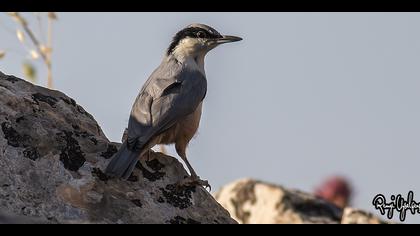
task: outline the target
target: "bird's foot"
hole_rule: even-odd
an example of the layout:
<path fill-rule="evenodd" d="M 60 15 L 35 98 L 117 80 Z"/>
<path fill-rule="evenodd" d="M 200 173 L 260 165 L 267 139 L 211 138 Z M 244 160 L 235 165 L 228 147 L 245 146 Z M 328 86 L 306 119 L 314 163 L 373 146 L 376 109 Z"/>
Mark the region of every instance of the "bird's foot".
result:
<path fill-rule="evenodd" d="M 211 186 L 208 182 L 207 180 L 201 180 L 199 176 L 190 176 L 178 182 L 177 185 L 178 187 L 187 186 L 201 186 L 205 188 L 206 190 L 208 187 L 210 192 L 211 190 Z"/>

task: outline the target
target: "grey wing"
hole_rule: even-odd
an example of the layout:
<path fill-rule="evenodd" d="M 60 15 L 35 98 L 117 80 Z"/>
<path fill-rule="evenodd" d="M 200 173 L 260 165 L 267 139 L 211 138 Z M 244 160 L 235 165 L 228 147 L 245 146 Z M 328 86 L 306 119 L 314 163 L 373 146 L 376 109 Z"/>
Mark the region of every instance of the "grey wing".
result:
<path fill-rule="evenodd" d="M 128 125 L 127 142 L 127 146 L 129 150 L 141 149 L 141 144 L 145 144 L 148 140 L 150 138 L 148 134 L 152 127 L 151 115 L 150 111 L 153 98 L 150 94 L 142 90 L 134 102 L 130 116 Z"/>
<path fill-rule="evenodd" d="M 153 96 L 145 90 L 140 94 L 133 107 L 133 111 L 130 118 L 128 132 L 128 144 L 139 149 L 149 141 L 151 137 L 158 135 L 171 127 L 181 119 L 195 111 L 197 107 L 204 98 L 207 90 L 207 83 L 205 78 L 200 72 L 190 71 L 179 76 L 177 80 L 173 80 L 168 83 Z"/>

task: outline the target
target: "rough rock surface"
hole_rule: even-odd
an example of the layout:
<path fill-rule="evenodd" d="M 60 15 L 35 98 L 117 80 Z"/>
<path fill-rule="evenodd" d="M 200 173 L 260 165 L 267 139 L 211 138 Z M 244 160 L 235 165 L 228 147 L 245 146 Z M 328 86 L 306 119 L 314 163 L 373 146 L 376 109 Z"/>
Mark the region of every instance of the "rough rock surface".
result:
<path fill-rule="evenodd" d="M 185 187 L 181 189 L 175 188 L 175 183 L 188 175 L 181 163 L 175 158 L 152 151 L 146 167 L 139 164 L 130 178 L 126 181 L 110 179 L 102 172 L 119 145 L 108 140 L 93 117 L 72 99 L 59 91 L 54 91 L 34 85 L 13 76 L 8 76 L 0 73 L 0 213 L 7 212 L 17 215 L 34 217 L 46 223 L 213 223 L 236 223 L 203 187 Z"/>
<path fill-rule="evenodd" d="M 46 224 L 46 221 L 41 219 L 37 217 L 24 216 L 20 215 L 11 214 L 11 213 L 0 212 L 0 224 Z"/>
<path fill-rule="evenodd" d="M 346 223 L 384 223 L 371 214 L 349 208 L 345 209 L 343 215 L 343 209 L 337 207 L 313 195 L 296 190 L 287 189 L 279 186 L 251 179 L 241 179 L 225 186 L 218 191 L 215 195 L 216 200 L 226 208 L 234 219 L 243 224 L 278 224 L 285 223 L 289 224 L 300 223 L 329 223 L 333 224 Z"/>
<path fill-rule="evenodd" d="M 341 224 L 388 224 L 393 222 L 389 222 L 382 220 L 378 217 L 371 213 L 361 210 L 348 207 L 346 207 L 343 212 L 342 218 L 341 220 Z"/>

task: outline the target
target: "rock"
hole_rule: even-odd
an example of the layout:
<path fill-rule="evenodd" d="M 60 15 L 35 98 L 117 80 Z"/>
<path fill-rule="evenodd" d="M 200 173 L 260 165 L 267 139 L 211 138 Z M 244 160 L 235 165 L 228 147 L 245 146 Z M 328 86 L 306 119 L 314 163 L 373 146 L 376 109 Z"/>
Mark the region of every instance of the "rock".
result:
<path fill-rule="evenodd" d="M 60 92 L 36 86 L 13 76 L 8 76 L 0 73 L 0 212 L 8 212 L 21 216 L 37 217 L 47 223 L 172 223 L 176 224 L 191 223 L 236 223 L 225 209 L 216 202 L 211 195 L 203 187 L 191 187 L 175 188 L 175 183 L 188 175 L 181 163 L 175 158 L 152 151 L 146 167 L 139 164 L 130 178 L 126 181 L 107 178 L 103 171 L 120 144 L 109 142 L 94 118 L 71 98 Z"/>
<path fill-rule="evenodd" d="M 20 216 L 13 214 L 8 213 L 0 212 L 0 224 L 45 224 L 46 222 L 38 218 L 31 217 L 25 216 Z"/>
<path fill-rule="evenodd" d="M 349 223 L 376 223 L 378 219 L 371 214 L 360 211 L 355 211 L 348 208 L 344 210 L 344 217 L 342 209 L 326 201 L 311 194 L 259 181 L 250 179 L 241 179 L 222 187 L 215 195 L 216 200 L 229 211 L 232 217 L 240 223 L 245 224 L 280 224 L 285 223 L 289 224 L 300 223 L 326 223 L 330 224 Z"/>
<path fill-rule="evenodd" d="M 250 179 L 243 179 L 234 182 L 222 188 L 219 192 L 215 194 L 215 198 L 229 211 L 234 219 L 241 223 L 266 223 L 270 224 L 277 223 L 339 223 L 342 212 L 339 208 L 311 195 L 295 190 L 289 190 L 282 187 Z"/>
<path fill-rule="evenodd" d="M 392 222 L 387 222 L 379 218 L 371 213 L 369 213 L 359 209 L 355 209 L 350 207 L 346 207 L 344 210 L 341 221 L 342 224 L 388 224 Z"/>

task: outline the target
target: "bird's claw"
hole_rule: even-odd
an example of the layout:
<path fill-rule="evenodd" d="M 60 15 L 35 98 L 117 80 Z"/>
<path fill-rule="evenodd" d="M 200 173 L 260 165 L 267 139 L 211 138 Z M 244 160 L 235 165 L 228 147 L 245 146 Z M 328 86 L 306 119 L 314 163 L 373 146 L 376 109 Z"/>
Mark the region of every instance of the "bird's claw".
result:
<path fill-rule="evenodd" d="M 198 182 L 198 186 L 199 185 L 205 188 L 205 189 L 209 188 L 209 192 L 211 192 L 211 186 L 208 182 L 207 180 L 199 180 Z"/>
<path fill-rule="evenodd" d="M 206 190 L 208 187 L 210 192 L 211 190 L 211 186 L 207 180 L 202 180 L 198 177 L 190 176 L 178 182 L 177 185 L 178 187 L 187 186 L 201 186 L 205 188 Z"/>

